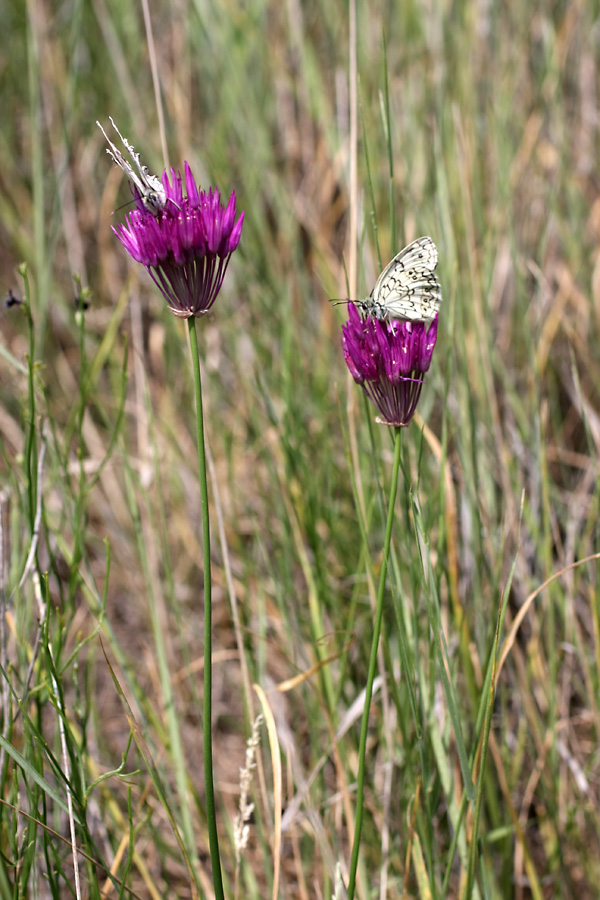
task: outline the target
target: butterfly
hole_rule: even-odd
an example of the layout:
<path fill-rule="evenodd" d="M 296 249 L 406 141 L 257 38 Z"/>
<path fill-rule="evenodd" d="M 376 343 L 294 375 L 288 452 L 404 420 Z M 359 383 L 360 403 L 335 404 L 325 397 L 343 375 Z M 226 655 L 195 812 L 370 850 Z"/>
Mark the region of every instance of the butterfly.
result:
<path fill-rule="evenodd" d="M 438 261 L 438 251 L 432 239 L 426 235 L 414 241 L 398 253 L 381 273 L 369 298 L 355 302 L 362 314 L 382 320 L 388 319 L 431 322 L 435 317 L 442 301 L 441 286 L 434 272 Z"/>
<path fill-rule="evenodd" d="M 133 183 L 146 210 L 157 216 L 163 211 L 167 203 L 167 195 L 160 178 L 149 173 L 147 167 L 141 164 L 139 154 L 135 153 L 133 146 L 122 136 L 112 118 L 109 117 L 111 123 L 133 160 L 137 172 L 110 140 L 101 124 L 97 121 L 97 123 L 109 145 L 107 152 L 118 166 L 125 172 L 129 181 Z"/>

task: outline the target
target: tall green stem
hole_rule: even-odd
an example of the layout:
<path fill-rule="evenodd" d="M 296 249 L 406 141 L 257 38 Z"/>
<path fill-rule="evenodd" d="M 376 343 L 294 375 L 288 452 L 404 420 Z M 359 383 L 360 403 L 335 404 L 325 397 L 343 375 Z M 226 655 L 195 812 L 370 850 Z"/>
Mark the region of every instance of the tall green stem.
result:
<path fill-rule="evenodd" d="M 211 701 L 212 687 L 212 652 L 211 563 L 209 513 L 201 383 L 199 356 L 195 317 L 189 317 L 188 322 L 194 378 L 196 409 L 196 433 L 201 501 L 204 563 L 204 687 L 203 710 L 203 743 L 207 822 L 214 888 L 216 900 L 224 900 L 224 896 L 217 829 L 213 777 Z"/>
<path fill-rule="evenodd" d="M 394 516 L 401 448 L 401 428 L 395 428 L 395 448 L 385 538 L 376 605 L 375 619 L 362 719 L 359 749 L 359 759 L 357 785 L 357 799 L 355 829 L 347 894 L 348 900 L 353 900 L 354 895 L 363 816 L 365 764 L 368 723 L 375 674 L 383 611 L 383 604 Z"/>

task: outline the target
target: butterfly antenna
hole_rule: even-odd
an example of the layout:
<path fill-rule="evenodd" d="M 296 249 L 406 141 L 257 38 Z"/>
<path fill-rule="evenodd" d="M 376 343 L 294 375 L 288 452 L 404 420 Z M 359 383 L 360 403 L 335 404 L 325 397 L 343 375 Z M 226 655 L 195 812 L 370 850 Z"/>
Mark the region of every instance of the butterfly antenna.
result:
<path fill-rule="evenodd" d="M 133 200 L 127 201 L 119 206 L 114 210 L 111 212 L 111 216 L 112 216 L 117 212 L 125 208 L 129 207 L 133 204 L 137 202 L 135 198 L 131 199 Z"/>

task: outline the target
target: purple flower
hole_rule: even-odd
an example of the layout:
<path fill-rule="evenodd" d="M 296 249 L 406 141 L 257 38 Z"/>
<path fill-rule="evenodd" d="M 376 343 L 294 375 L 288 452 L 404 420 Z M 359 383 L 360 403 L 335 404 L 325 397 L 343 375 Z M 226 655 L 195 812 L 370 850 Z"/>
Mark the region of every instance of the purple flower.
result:
<path fill-rule="evenodd" d="M 181 175 L 171 169 L 171 179 L 165 170 L 162 177 L 161 204 L 150 207 L 147 199 L 135 184 L 132 189 L 137 207 L 127 215 L 126 223 L 112 229 L 133 259 L 145 266 L 175 315 L 184 318 L 203 315 L 211 308 L 220 290 L 231 255 L 239 244 L 244 216 L 243 211 L 236 220 L 235 192 L 232 193 L 226 205 L 222 204 L 219 190 L 211 188 L 207 193 L 198 189 L 187 161 L 185 167 L 185 192 L 183 187 Z"/>
<path fill-rule="evenodd" d="M 375 404 L 381 415 L 380 423 L 396 427 L 402 427 L 408 425 L 415 412 L 423 384 L 423 377 L 429 368 L 437 337 L 438 316 L 430 323 L 399 320 L 381 321 L 374 317 L 362 318 L 354 304 L 349 303 L 349 319 L 342 328 L 342 346 L 346 362 L 353 378 L 362 388 L 367 397 Z"/>

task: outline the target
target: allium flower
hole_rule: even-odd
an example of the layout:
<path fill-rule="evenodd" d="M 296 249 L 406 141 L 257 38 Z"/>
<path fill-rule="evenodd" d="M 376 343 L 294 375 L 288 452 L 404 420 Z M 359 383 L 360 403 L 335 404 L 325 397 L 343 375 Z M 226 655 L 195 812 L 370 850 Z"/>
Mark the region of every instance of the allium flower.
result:
<path fill-rule="evenodd" d="M 408 425 L 415 412 L 422 388 L 424 375 L 429 368 L 437 338 L 438 314 L 431 323 L 394 320 L 382 321 L 373 317 L 362 318 L 354 304 L 349 303 L 349 319 L 342 328 L 342 345 L 345 359 L 352 376 L 361 387 L 366 395 L 377 407 L 381 415 L 380 423 L 400 427 Z"/>
<path fill-rule="evenodd" d="M 126 216 L 126 223 L 112 229 L 133 259 L 145 266 L 175 315 L 182 318 L 202 315 L 211 308 L 220 290 L 231 255 L 239 244 L 244 216 L 243 211 L 236 221 L 236 199 L 233 191 L 226 205 L 222 205 L 219 190 L 211 188 L 207 193 L 198 189 L 187 161 L 185 165 L 185 196 L 181 176 L 172 169 L 171 179 L 165 170 L 161 179 L 148 172 L 131 146 L 120 134 L 114 125 L 133 161 L 135 168 L 124 158 L 102 129 L 110 146 L 109 154 L 128 176 L 137 207 Z"/>
<path fill-rule="evenodd" d="M 185 197 L 180 174 L 171 169 L 171 181 L 165 171 L 161 180 L 166 196 L 165 208 L 157 215 L 149 211 L 136 190 L 137 208 L 128 214 L 126 224 L 113 229 L 133 259 L 143 264 L 163 294 L 171 310 L 176 316 L 187 318 L 204 314 L 211 308 L 221 287 L 231 255 L 239 244 L 244 216 L 243 211 L 236 222 L 235 192 L 232 193 L 226 206 L 222 205 L 219 191 L 211 188 L 208 193 L 199 191 L 187 162 L 185 166 Z"/>

